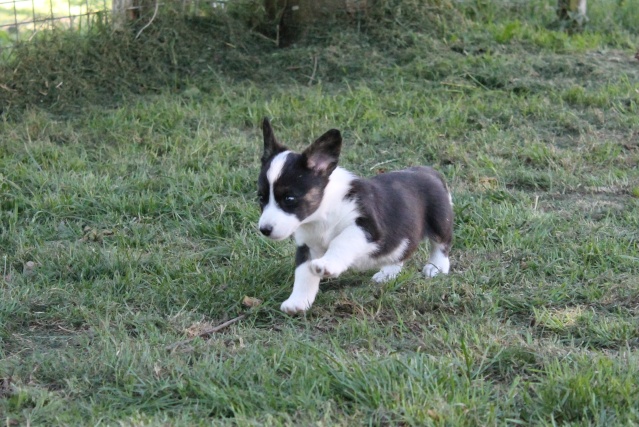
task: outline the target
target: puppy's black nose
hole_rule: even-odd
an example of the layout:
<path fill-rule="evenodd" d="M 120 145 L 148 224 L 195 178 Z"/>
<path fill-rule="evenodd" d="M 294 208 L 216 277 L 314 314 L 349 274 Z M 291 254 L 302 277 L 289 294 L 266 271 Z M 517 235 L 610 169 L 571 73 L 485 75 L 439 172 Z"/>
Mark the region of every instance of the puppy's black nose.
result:
<path fill-rule="evenodd" d="M 273 227 L 271 226 L 262 226 L 264 227 L 260 227 L 260 231 L 263 235 L 268 236 L 270 235 L 273 229 Z"/>

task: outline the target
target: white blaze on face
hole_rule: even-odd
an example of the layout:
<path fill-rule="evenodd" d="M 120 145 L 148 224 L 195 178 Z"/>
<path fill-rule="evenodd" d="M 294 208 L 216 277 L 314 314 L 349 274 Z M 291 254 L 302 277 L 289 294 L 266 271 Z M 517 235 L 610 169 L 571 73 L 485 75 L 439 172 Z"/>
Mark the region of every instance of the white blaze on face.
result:
<path fill-rule="evenodd" d="M 269 185 L 269 200 L 263 211 L 258 224 L 259 228 L 272 227 L 272 232 L 268 237 L 274 240 L 282 240 L 290 236 L 299 226 L 300 222 L 295 215 L 285 212 L 277 205 L 274 195 L 274 185 L 280 176 L 290 151 L 286 151 L 275 156 L 272 160 L 266 175 Z"/>

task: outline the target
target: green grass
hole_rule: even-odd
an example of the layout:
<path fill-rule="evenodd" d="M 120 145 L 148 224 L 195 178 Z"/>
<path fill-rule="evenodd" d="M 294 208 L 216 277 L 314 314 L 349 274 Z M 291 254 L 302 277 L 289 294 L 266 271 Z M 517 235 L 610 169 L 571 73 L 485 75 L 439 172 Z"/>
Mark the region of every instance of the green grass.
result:
<path fill-rule="evenodd" d="M 639 423 L 639 110 L 639 68 L 632 58 L 638 40 L 619 13 L 638 13 L 632 2 L 593 4 L 588 29 L 573 36 L 549 30 L 553 2 L 524 2 L 506 10 L 485 2 L 457 2 L 454 14 L 442 1 L 439 19 L 428 6 L 404 16 L 396 9 L 412 2 L 387 2 L 393 19 L 321 33 L 289 49 L 276 49 L 257 35 L 225 47 L 227 32 L 199 50 L 181 49 L 205 38 L 175 36 L 175 62 L 151 62 L 167 56 L 151 30 L 143 43 L 156 49 L 132 59 L 127 38 L 99 59 L 89 55 L 95 39 L 60 34 L 17 51 L 0 75 L 14 77 L 0 93 L 4 103 L 0 137 L 0 418 L 6 425 L 576 425 L 633 425 Z M 345 139 L 341 165 L 364 176 L 412 165 L 429 163 L 445 173 L 454 194 L 456 223 L 450 276 L 426 280 L 418 273 L 428 255 L 425 247 L 415 255 L 399 278 L 382 286 L 369 283 L 370 273 L 351 273 L 324 283 L 315 305 L 305 317 L 288 317 L 277 310 L 290 291 L 293 277 L 293 243 L 267 241 L 257 234 L 256 179 L 262 141 L 258 122 L 269 115 L 279 137 L 298 150 L 331 126 L 342 129 Z M 248 317 L 217 333 L 167 352 L 166 347 L 185 338 L 198 323 L 215 325 L 244 313 Z M 90 73 L 72 67 L 122 59 Z M 53 59 L 69 42 L 78 47 L 78 55 Z M 249 309 L 241 304 L 245 295 L 264 300 L 261 306 Z M 195 54 L 212 62 L 186 61 Z"/>

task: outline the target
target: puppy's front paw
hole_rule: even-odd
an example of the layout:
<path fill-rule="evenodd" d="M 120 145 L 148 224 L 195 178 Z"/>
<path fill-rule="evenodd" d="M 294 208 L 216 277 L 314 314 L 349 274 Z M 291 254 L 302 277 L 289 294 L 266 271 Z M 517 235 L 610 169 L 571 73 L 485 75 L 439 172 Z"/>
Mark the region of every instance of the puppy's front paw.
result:
<path fill-rule="evenodd" d="M 448 259 L 445 259 L 445 262 L 441 262 L 437 264 L 430 262 L 423 267 L 422 273 L 427 277 L 434 277 L 440 274 L 448 274 L 449 270 L 449 264 Z"/>
<path fill-rule="evenodd" d="M 432 252 L 427 264 L 424 267 L 422 271 L 426 277 L 434 277 L 439 274 L 448 274 L 450 267 L 450 261 L 447 255 L 438 250 Z"/>
<path fill-rule="evenodd" d="M 345 269 L 340 265 L 328 261 L 324 258 L 321 258 L 311 261 L 309 267 L 312 273 L 316 276 L 323 278 L 336 277 L 340 275 Z"/>
<path fill-rule="evenodd" d="M 402 268 L 402 263 L 397 265 L 385 266 L 378 272 L 372 276 L 372 280 L 378 283 L 384 283 L 394 279 L 398 276 Z"/>
<path fill-rule="evenodd" d="M 440 269 L 436 266 L 430 263 L 426 265 L 425 266 L 422 271 L 425 277 L 434 277 L 440 273 Z"/>
<path fill-rule="evenodd" d="M 299 313 L 303 313 L 311 307 L 312 302 L 306 300 L 289 298 L 281 304 L 280 310 L 290 315 L 298 314 Z"/>

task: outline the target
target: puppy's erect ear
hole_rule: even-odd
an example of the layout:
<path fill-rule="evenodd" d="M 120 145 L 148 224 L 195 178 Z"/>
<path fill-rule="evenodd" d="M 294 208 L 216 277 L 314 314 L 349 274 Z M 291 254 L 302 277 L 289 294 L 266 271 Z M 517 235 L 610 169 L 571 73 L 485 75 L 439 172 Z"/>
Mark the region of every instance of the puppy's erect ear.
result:
<path fill-rule="evenodd" d="M 342 139 L 339 130 L 331 129 L 321 136 L 306 149 L 302 154 L 306 160 L 306 164 L 308 168 L 327 176 L 331 174 L 337 166 L 338 161 L 341 149 Z"/>
<path fill-rule="evenodd" d="M 286 150 L 286 148 L 280 144 L 279 144 L 274 135 L 274 133 L 269 120 L 265 117 L 262 122 L 262 126 L 264 142 L 264 149 L 261 161 L 263 164 L 276 155 Z"/>

